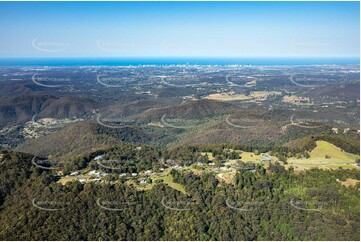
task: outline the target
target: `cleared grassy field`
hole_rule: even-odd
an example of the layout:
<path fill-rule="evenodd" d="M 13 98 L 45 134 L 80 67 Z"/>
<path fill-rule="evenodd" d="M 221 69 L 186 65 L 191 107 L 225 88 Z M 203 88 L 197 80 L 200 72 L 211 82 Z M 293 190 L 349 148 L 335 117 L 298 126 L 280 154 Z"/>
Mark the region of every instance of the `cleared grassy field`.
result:
<path fill-rule="evenodd" d="M 281 92 L 277 92 L 259 91 L 254 91 L 249 95 L 241 94 L 237 94 L 233 92 L 223 93 L 219 93 L 209 94 L 208 96 L 204 97 L 204 99 L 208 99 L 222 101 L 263 101 L 267 100 L 268 96 L 271 95 L 281 95 Z"/>
<path fill-rule="evenodd" d="M 173 177 L 170 175 L 168 175 L 161 178 L 163 179 L 165 184 L 166 184 L 172 188 L 181 192 L 184 194 L 186 194 L 185 188 L 180 184 L 173 182 Z"/>
<path fill-rule="evenodd" d="M 345 180 L 347 181 L 340 181 L 340 183 L 346 187 L 352 186 L 351 187 L 357 186 L 356 185 L 359 181 L 360 180 L 349 178 L 347 179 Z"/>
<path fill-rule="evenodd" d="M 239 150 L 234 150 L 237 152 L 241 153 L 239 159 L 244 162 L 248 162 L 259 163 L 261 162 L 261 159 L 265 158 L 265 156 L 259 155 L 257 155 L 252 152 L 247 152 Z M 214 160 L 213 154 L 210 152 L 201 152 L 201 153 L 203 156 L 208 155 L 209 160 L 212 161 Z M 230 159 L 229 161 L 224 164 L 236 164 L 237 159 Z M 272 162 L 277 161 L 278 161 L 278 158 L 274 156 L 270 156 L 268 157 L 272 158 Z"/>
<path fill-rule="evenodd" d="M 257 155 L 252 152 L 244 152 L 243 150 L 242 152 L 240 156 L 241 156 L 241 160 L 244 162 L 249 162 L 260 163 L 261 161 L 261 159 L 265 158 L 265 156 L 259 155 Z M 278 158 L 274 156 L 267 156 L 272 159 L 272 162 L 278 161 Z M 241 152 L 241 151 L 237 150 L 239 152 Z"/>
<path fill-rule="evenodd" d="M 212 161 L 214 160 L 213 153 L 211 152 L 201 152 L 202 157 L 203 156 L 207 155 L 209 160 Z"/>
<path fill-rule="evenodd" d="M 316 148 L 310 152 L 310 158 L 306 159 L 298 159 L 294 157 L 288 159 L 288 163 L 289 163 L 288 167 L 292 165 L 294 167 L 299 170 L 308 169 L 315 167 L 329 169 L 337 169 L 338 167 L 342 167 L 346 169 L 351 169 L 356 168 L 355 164 L 355 160 L 359 158 L 359 156 L 354 154 L 348 153 L 341 150 L 341 149 L 330 143 L 325 141 L 316 141 Z M 326 158 L 326 155 L 330 157 L 331 158 Z"/>
<path fill-rule="evenodd" d="M 239 101 L 250 100 L 253 98 L 251 97 L 243 94 L 225 93 L 216 93 L 214 94 L 210 94 L 207 96 L 203 98 L 206 99 L 222 101 Z"/>
<path fill-rule="evenodd" d="M 169 173 L 171 169 L 169 167 L 164 174 L 160 175 L 155 175 L 151 177 L 155 180 L 163 180 L 163 183 L 167 184 L 168 186 L 185 194 L 186 194 L 185 188 L 180 184 L 173 182 L 173 178 Z"/>
<path fill-rule="evenodd" d="M 236 174 L 236 172 L 237 171 L 233 170 L 230 172 L 223 172 L 216 175 L 216 177 L 220 178 L 222 180 L 226 183 L 229 184 L 233 184 L 234 182 L 234 178 Z"/>
<path fill-rule="evenodd" d="M 63 177 L 57 182 L 60 183 L 63 185 L 64 185 L 68 182 L 73 182 L 77 180 L 77 179 L 76 177 L 72 177 L 68 176 L 70 177 Z"/>

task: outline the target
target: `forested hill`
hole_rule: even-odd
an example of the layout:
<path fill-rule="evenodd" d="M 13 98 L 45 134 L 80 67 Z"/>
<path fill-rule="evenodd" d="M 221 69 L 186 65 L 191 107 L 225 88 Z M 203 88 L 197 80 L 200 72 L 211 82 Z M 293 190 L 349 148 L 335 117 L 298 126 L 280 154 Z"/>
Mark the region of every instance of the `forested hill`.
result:
<path fill-rule="evenodd" d="M 0 98 L 0 127 L 7 126 L 5 125 L 21 124 L 31 120 L 34 115 L 37 115 L 37 118 L 45 117 L 60 118 L 82 117 L 86 114 L 88 114 L 94 109 L 96 102 L 92 100 L 83 98 L 73 97 L 59 97 L 52 95 L 24 95 L 20 96 Z"/>
<path fill-rule="evenodd" d="M 42 137 L 38 139 L 30 140 L 20 145 L 16 149 L 17 151 L 24 152 L 33 153 L 40 156 L 47 156 L 51 155 L 66 158 L 87 152 L 89 152 L 96 148 L 98 149 L 106 146 L 118 144 L 122 142 L 147 143 L 152 138 L 147 134 L 136 127 L 125 126 L 118 129 L 110 129 L 90 121 L 84 121 L 75 123 L 55 133 Z"/>
<path fill-rule="evenodd" d="M 252 170 L 239 170 L 234 179 L 234 185 L 223 183 L 216 179 L 212 173 L 204 173 L 199 175 L 173 170 L 171 173 L 174 181 L 185 186 L 186 194 L 177 191 L 164 184 L 155 185 L 153 189 L 146 191 L 140 191 L 121 182 L 113 183 L 86 183 L 72 182 L 65 185 L 58 183 L 54 171 L 35 168 L 31 163 L 32 156 L 13 152 L 2 152 L 0 159 L 0 192 L 1 196 L 0 213 L 0 240 L 353 240 L 358 241 L 360 232 L 359 209 L 359 184 L 354 187 L 344 187 L 337 179 L 343 181 L 347 178 L 359 179 L 359 172 L 355 170 L 340 170 L 328 171 L 313 169 L 295 175 L 292 169 L 285 170 L 283 166 L 275 164 L 266 169 L 258 165 Z"/>

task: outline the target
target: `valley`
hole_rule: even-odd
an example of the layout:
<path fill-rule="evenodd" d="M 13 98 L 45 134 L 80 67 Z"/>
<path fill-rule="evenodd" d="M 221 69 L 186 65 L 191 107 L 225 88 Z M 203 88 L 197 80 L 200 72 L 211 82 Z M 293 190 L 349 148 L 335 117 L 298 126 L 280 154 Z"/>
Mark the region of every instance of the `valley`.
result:
<path fill-rule="evenodd" d="M 0 238 L 16 238 L 20 226 L 29 231 L 31 224 L 44 222 L 45 211 L 50 214 L 50 220 L 80 224 L 78 216 L 96 221 L 104 212 L 108 214 L 104 221 L 118 223 L 129 228 L 115 232 L 111 226 L 70 230 L 63 234 L 47 232 L 47 239 L 97 239 L 101 233 L 101 239 L 151 239 L 153 233 L 139 232 L 137 236 L 130 231 L 152 228 L 163 239 L 235 239 L 246 240 L 276 239 L 356 238 L 354 233 L 347 232 L 355 229 L 359 221 L 354 216 L 359 210 L 360 156 L 359 127 L 359 65 L 326 65 L 318 66 L 180 65 L 160 66 L 140 66 L 26 67 L 0 68 L 1 83 L 0 94 L 0 167 L 3 171 L 0 186 L 0 227 L 12 228 L 0 232 Z M 227 236 L 215 231 L 217 221 L 236 221 L 235 225 L 226 225 L 241 233 L 230 232 Z M 190 217 L 203 232 L 188 234 L 193 230 L 188 223 L 182 224 Z M 38 230 L 37 236 L 20 232 L 23 239 L 44 238 Z M 179 225 L 168 221 L 180 221 L 186 232 L 182 235 L 177 232 Z M 41 225 L 51 231 L 56 231 L 57 222 Z M 17 220 L 10 215 L 19 212 L 31 211 Z M 276 236 L 267 226 L 284 228 Z M 251 228 L 251 233 L 240 230 L 240 226 Z M 155 221 L 134 225 L 142 219 Z M 318 232 L 312 232 L 312 227 L 324 228 Z M 313 211 L 323 211 L 317 215 Z"/>

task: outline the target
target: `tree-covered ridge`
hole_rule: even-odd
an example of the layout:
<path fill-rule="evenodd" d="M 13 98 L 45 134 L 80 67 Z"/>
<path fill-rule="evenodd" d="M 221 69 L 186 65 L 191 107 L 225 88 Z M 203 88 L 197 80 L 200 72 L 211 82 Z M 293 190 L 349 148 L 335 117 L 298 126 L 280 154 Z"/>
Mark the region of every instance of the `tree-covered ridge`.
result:
<path fill-rule="evenodd" d="M 113 173 L 117 174 L 128 173 L 137 173 L 149 170 L 159 171 L 161 167 L 179 166 L 188 167 L 199 169 L 199 165 L 209 165 L 213 163 L 218 167 L 235 167 L 238 162 L 258 162 L 265 163 L 265 158 L 274 161 L 279 161 L 286 165 L 301 169 L 314 167 L 335 168 L 341 167 L 348 168 L 354 168 L 359 161 L 359 156 L 348 152 L 347 151 L 332 144 L 333 143 L 342 146 L 349 145 L 347 150 L 357 153 L 352 147 L 356 147 L 356 144 L 347 142 L 341 139 L 333 139 L 332 136 L 316 136 L 298 140 L 298 141 L 287 146 L 257 146 L 230 144 L 220 144 L 186 145 L 169 148 L 165 148 L 155 147 L 150 145 L 119 142 L 110 146 L 101 147 L 94 149 L 93 147 L 91 152 L 78 154 L 67 159 L 60 160 L 55 157 L 37 156 L 35 160 L 50 159 L 53 165 L 61 170 L 62 174 L 68 175 L 74 172 L 85 169 L 100 170 L 106 173 Z M 101 156 L 101 161 L 96 161 L 96 156 Z M 320 140 L 323 137 L 331 143 Z M 319 144 L 326 144 L 320 148 Z M 315 154 L 311 158 L 312 151 Z"/>
<path fill-rule="evenodd" d="M 250 166 L 245 163 L 234 178 L 234 185 L 221 182 L 211 172 L 205 172 L 200 175 L 185 171 L 170 171 L 174 181 L 181 184 L 185 187 L 187 194 L 183 194 L 163 184 L 157 184 L 149 191 L 140 191 L 120 181 L 112 184 L 70 182 L 65 185 L 58 184 L 53 171 L 37 168 L 31 164 L 32 156 L 19 153 L 10 152 L 2 154 L 0 165 L 1 173 L 1 186 L 0 235 L 0 240 L 359 240 L 359 202 L 359 183 L 354 187 L 344 187 L 336 179 L 343 181 L 349 178 L 359 179 L 359 172 L 355 170 L 325 170 L 313 169 L 297 174 L 291 169 L 285 169 L 281 164 L 272 164 L 267 168 L 261 165 Z M 125 146 L 117 149 L 131 160 L 132 146 Z M 177 150 L 167 154 L 168 158 L 177 158 Z M 196 154 L 192 147 L 188 152 Z M 154 151 L 149 147 L 149 153 Z"/>

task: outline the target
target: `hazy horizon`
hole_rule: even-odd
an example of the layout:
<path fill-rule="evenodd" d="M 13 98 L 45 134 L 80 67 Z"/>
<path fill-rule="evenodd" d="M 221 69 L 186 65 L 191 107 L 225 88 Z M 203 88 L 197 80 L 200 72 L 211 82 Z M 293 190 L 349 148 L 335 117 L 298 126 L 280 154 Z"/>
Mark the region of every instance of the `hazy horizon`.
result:
<path fill-rule="evenodd" d="M 241 65 L 264 66 L 271 66 L 310 65 L 360 65 L 360 57 L 14 57 L 6 58 L 0 57 L 0 66 L 128 66 L 151 65 L 163 66 L 172 65 L 221 65 L 225 66 L 230 65 Z"/>

